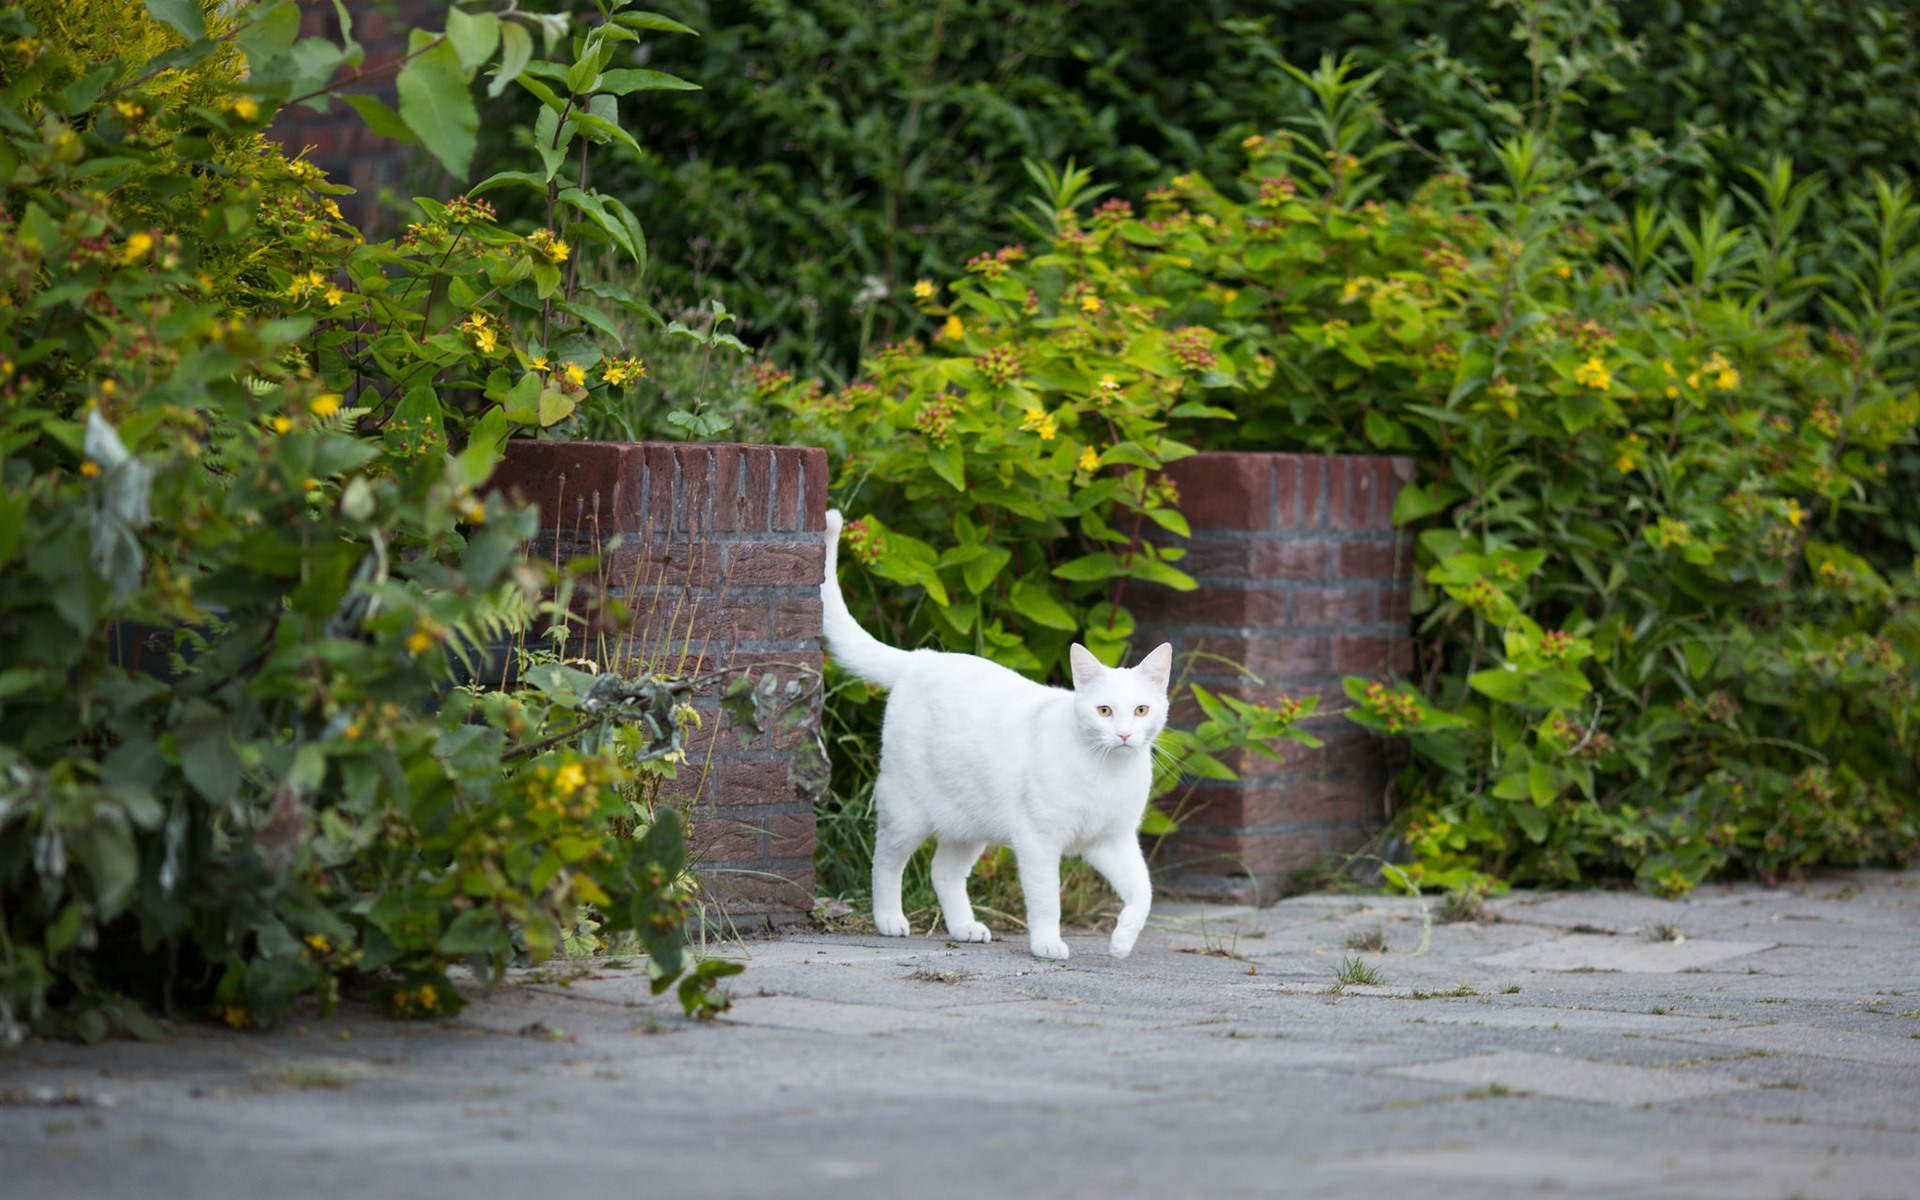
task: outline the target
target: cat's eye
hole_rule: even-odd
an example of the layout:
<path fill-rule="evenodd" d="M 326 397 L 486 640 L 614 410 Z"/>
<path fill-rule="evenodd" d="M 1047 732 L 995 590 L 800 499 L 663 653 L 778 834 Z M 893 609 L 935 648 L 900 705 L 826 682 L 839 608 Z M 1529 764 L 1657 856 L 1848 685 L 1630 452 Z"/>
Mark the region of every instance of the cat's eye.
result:
<path fill-rule="evenodd" d="M 1099 715 L 1103 717 L 1111 717 L 1113 714 L 1113 709 L 1107 705 L 1099 705 L 1096 710 Z"/>
<path fill-rule="evenodd" d="M 1143 704 L 1136 707 L 1133 714 L 1138 717 L 1143 717 L 1147 715 L 1149 710 L 1149 706 Z"/>

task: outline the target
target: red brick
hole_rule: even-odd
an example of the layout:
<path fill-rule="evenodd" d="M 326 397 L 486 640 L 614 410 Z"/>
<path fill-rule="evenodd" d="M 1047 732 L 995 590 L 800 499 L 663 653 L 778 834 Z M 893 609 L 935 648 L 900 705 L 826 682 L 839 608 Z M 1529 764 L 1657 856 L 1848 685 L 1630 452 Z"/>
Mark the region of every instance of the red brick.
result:
<path fill-rule="evenodd" d="M 802 528 L 804 512 L 804 462 L 797 457 L 783 450 L 775 452 L 773 461 L 774 479 L 774 499 L 770 528 L 774 532 L 797 532 Z"/>
<path fill-rule="evenodd" d="M 750 823 L 716 813 L 695 813 L 691 823 L 691 831 L 688 839 L 690 857 L 701 863 L 732 862 L 765 858 L 766 831 Z"/>
<path fill-rule="evenodd" d="M 796 542 L 747 541 L 730 542 L 727 551 L 728 562 L 727 575 L 729 585 L 738 587 L 794 585 L 816 587 L 824 580 L 824 541 Z"/>
<path fill-rule="evenodd" d="M 1402 628 L 1410 627 L 1411 619 L 1410 607 L 1411 597 L 1409 589 L 1405 584 L 1393 586 L 1389 591 L 1381 593 L 1380 604 L 1380 621 Z"/>
<path fill-rule="evenodd" d="M 542 526 L 573 530 L 591 522 L 606 531 L 634 529 L 642 448 L 632 443 L 612 443 L 515 440 L 508 442 L 486 490 L 520 498 L 539 507 Z"/>
<path fill-rule="evenodd" d="M 713 528 L 717 466 L 711 448 L 699 443 L 674 446 L 678 498 L 677 533 L 692 539 L 701 539 Z"/>
<path fill-rule="evenodd" d="M 1344 674 L 1383 675 L 1390 672 L 1405 675 L 1412 671 L 1412 637 L 1406 633 L 1390 639 L 1385 636 L 1336 634 L 1333 640 L 1333 671 Z"/>
<path fill-rule="evenodd" d="M 804 649 L 737 651 L 728 657 L 725 665 L 728 670 L 745 670 L 757 674 L 766 670 L 773 670 L 783 678 L 799 678 L 817 680 L 823 668 L 823 658 L 817 644 Z"/>
<path fill-rule="evenodd" d="M 722 579 L 723 546 L 714 542 L 668 542 L 664 539 L 641 541 L 628 534 L 627 540 L 613 547 L 606 557 L 606 573 L 612 586 L 625 589 L 636 596 L 650 590 L 689 587 L 706 588 L 718 585 Z"/>
<path fill-rule="evenodd" d="M 788 765 L 784 758 L 768 761 L 728 761 L 717 755 L 709 773 L 709 788 L 715 804 L 725 807 L 764 805 L 790 803 L 797 797 L 789 779 Z M 732 738 L 732 745 L 737 747 L 737 738 Z"/>
<path fill-rule="evenodd" d="M 638 448 L 644 456 L 645 468 L 642 484 L 644 491 L 644 530 L 650 538 L 665 541 L 678 537 L 675 489 L 676 460 L 671 446 L 654 443 L 641 443 Z"/>
<path fill-rule="evenodd" d="M 1162 866 L 1167 870 L 1267 876 L 1301 868 L 1317 862 L 1323 852 L 1326 838 L 1319 830 L 1262 835 L 1208 835 L 1177 833 L 1170 838 L 1161 855 Z"/>
<path fill-rule="evenodd" d="M 719 870 L 706 873 L 703 883 L 704 893 L 730 913 L 774 911 L 805 913 L 811 910 L 814 892 L 814 876 L 810 863 L 756 868 L 750 873 Z"/>
<path fill-rule="evenodd" d="M 825 528 L 825 513 L 828 501 L 828 485 L 831 468 L 825 449 L 798 447 L 790 449 L 804 474 L 801 531 L 823 532 Z"/>
<path fill-rule="evenodd" d="M 1375 611 L 1374 590 L 1370 588 L 1300 588 L 1293 593 L 1292 620 L 1296 626 L 1353 626 L 1373 624 Z"/>
<path fill-rule="evenodd" d="M 1326 465 L 1328 460 L 1323 456 L 1304 456 L 1297 456 L 1300 465 L 1296 529 L 1303 532 L 1315 532 L 1324 529 L 1326 524 Z"/>
<path fill-rule="evenodd" d="M 1285 620 L 1285 594 L 1262 588 L 1206 588 L 1185 592 L 1143 584 L 1128 591 L 1124 601 L 1141 622 L 1162 619 L 1188 626 L 1212 625 L 1227 626 L 1272 626 Z"/>
<path fill-rule="evenodd" d="M 1185 545 L 1186 555 L 1177 562 L 1178 568 L 1199 580 L 1204 587 L 1213 582 L 1243 582 L 1259 577 L 1252 563 L 1258 542 L 1243 538 L 1230 538 L 1202 533 L 1193 538 Z"/>
<path fill-rule="evenodd" d="M 727 595 L 716 602 L 703 603 L 691 618 L 683 612 L 680 627 L 689 638 L 711 637 L 738 641 L 763 639 L 769 636 L 772 628 L 769 599 L 766 594 Z"/>
<path fill-rule="evenodd" d="M 1322 675 L 1328 671 L 1328 637 L 1323 634 L 1277 633 L 1253 639 L 1250 644 L 1251 653 L 1247 662 L 1249 670 L 1271 687 L 1283 686 L 1292 679 Z"/>
<path fill-rule="evenodd" d="M 1326 578 L 1330 559 L 1329 548 L 1326 543 L 1295 538 L 1280 537 L 1271 539 L 1261 539 L 1253 543 L 1253 573 L 1256 578 L 1276 580 L 1321 580 Z"/>
<path fill-rule="evenodd" d="M 1277 800 L 1278 822 L 1340 823 L 1362 821 L 1379 808 L 1378 799 L 1366 785 L 1367 781 L 1353 778 L 1332 777 L 1315 779 L 1288 779 L 1279 786 Z"/>
<path fill-rule="evenodd" d="M 1334 548 L 1335 578 L 1340 581 L 1359 580 L 1384 580 L 1392 578 L 1397 567 L 1401 565 L 1397 560 L 1396 543 L 1390 540 L 1340 543 Z"/>
<path fill-rule="evenodd" d="M 1344 456 L 1329 456 L 1323 462 L 1326 483 L 1327 529 L 1339 531 L 1355 528 L 1350 518 L 1350 498 L 1352 494 L 1352 476 L 1355 463 L 1351 458 Z"/>
<path fill-rule="evenodd" d="M 1179 509 L 1194 529 L 1228 529 L 1262 531 L 1273 528 L 1273 464 L 1271 455 L 1252 453 L 1210 452 L 1198 454 L 1168 465 L 1164 473 L 1177 484 L 1180 495 Z"/>
<path fill-rule="evenodd" d="M 815 821 L 813 812 L 809 809 L 804 812 L 772 814 L 767 826 L 769 837 L 769 856 L 777 858 L 810 858 L 815 848 Z"/>
<path fill-rule="evenodd" d="M 817 595 L 776 598 L 774 605 L 773 637 L 779 640 L 794 640 L 813 639 L 821 636 L 823 615 L 822 599 Z"/>

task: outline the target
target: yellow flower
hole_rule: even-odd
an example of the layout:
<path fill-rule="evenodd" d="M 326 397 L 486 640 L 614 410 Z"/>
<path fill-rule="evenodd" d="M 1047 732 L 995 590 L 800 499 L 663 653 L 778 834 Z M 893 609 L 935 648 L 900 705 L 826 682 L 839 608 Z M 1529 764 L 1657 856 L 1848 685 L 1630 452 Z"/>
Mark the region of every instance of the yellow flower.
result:
<path fill-rule="evenodd" d="M 311 477 L 305 479 L 303 484 L 304 490 L 311 492 L 320 489 L 322 485 L 318 479 Z"/>
<path fill-rule="evenodd" d="M 317 933 L 309 933 L 303 940 L 315 951 L 323 954 L 329 952 L 331 948 L 331 944 L 325 936 Z"/>
<path fill-rule="evenodd" d="M 322 206 L 329 216 L 335 219 L 343 219 L 343 216 L 336 202 L 330 198 L 323 198 L 321 202 Z"/>
<path fill-rule="evenodd" d="M 122 254 L 122 263 L 130 264 L 145 256 L 151 249 L 153 245 L 153 238 L 147 232 L 138 232 L 128 238 Z"/>
<path fill-rule="evenodd" d="M 1035 408 L 1027 410 L 1020 427 L 1023 430 L 1036 432 L 1042 441 L 1053 440 L 1057 432 L 1057 427 L 1053 418 L 1042 409 Z"/>
<path fill-rule="evenodd" d="M 324 298 L 330 307 L 337 306 L 343 301 L 345 294 L 342 289 L 335 285 L 329 284 L 324 294 Z"/>
<path fill-rule="evenodd" d="M 1665 393 L 1668 398 L 1673 399 L 1678 398 L 1679 394 L 1679 387 L 1670 384 L 1665 389 Z"/>
<path fill-rule="evenodd" d="M 936 292 L 936 286 L 928 279 L 920 279 L 912 286 L 912 293 L 915 298 L 922 300 L 932 299 Z"/>
<path fill-rule="evenodd" d="M 1088 295 L 1081 298 L 1080 305 L 1083 312 L 1090 314 L 1098 313 L 1101 309 L 1102 303 L 1098 296 Z"/>
<path fill-rule="evenodd" d="M 1555 269 L 1555 273 L 1562 279 L 1569 279 L 1573 274 L 1573 268 L 1568 264 L 1562 263 Z"/>
<path fill-rule="evenodd" d="M 1591 357 L 1584 363 L 1575 368 L 1574 378 L 1577 383 L 1602 391 L 1610 389 L 1613 375 L 1597 355 Z"/>
<path fill-rule="evenodd" d="M 90 460 L 82 463 L 79 468 L 80 473 L 85 477 L 92 478 L 99 476 L 102 472 L 101 466 L 96 462 Z"/>
<path fill-rule="evenodd" d="M 290 429 L 292 423 L 290 419 L 284 416 L 276 416 L 271 419 L 270 423 L 275 432 L 280 433 L 285 433 Z"/>
<path fill-rule="evenodd" d="M 1100 455 L 1090 446 L 1083 450 L 1077 464 L 1079 470 L 1089 472 L 1096 470 L 1100 464 Z"/>
<path fill-rule="evenodd" d="M 939 336 L 946 340 L 959 340 L 965 335 L 965 327 L 960 317 L 956 314 L 948 317 L 941 330 Z"/>
<path fill-rule="evenodd" d="M 586 784 L 586 776 L 584 770 L 578 762 L 571 762 L 560 768 L 555 777 L 555 786 L 565 795 L 571 795 Z"/>
<path fill-rule="evenodd" d="M 577 387 L 584 387 L 586 380 L 585 370 L 577 363 L 569 362 L 563 367 L 561 372 L 567 381 Z"/>
<path fill-rule="evenodd" d="M 1783 517 L 1796 529 L 1800 528 L 1805 514 L 1796 500 L 1789 498 L 1783 502 L 1782 513 Z"/>
<path fill-rule="evenodd" d="M 427 1011 L 436 1011 L 439 1003 L 437 991 L 431 984 L 422 984 L 418 992 L 418 1003 L 420 1008 Z"/>
<path fill-rule="evenodd" d="M 232 1004 L 224 1007 L 220 1014 L 223 1021 L 233 1028 L 238 1029 L 243 1028 L 251 1023 L 250 1013 L 244 1005 Z"/>
<path fill-rule="evenodd" d="M 534 356 L 529 359 L 529 368 L 534 371 L 539 372 L 543 372 L 549 369 L 549 357 L 543 354 Z"/>
<path fill-rule="evenodd" d="M 115 111 L 125 120 L 135 120 L 146 114 L 143 105 L 127 100 L 116 100 L 113 104 Z"/>
<path fill-rule="evenodd" d="M 1364 284 L 1362 278 L 1348 279 L 1342 290 L 1341 303 L 1347 303 L 1357 298 L 1363 289 Z"/>
<path fill-rule="evenodd" d="M 1662 358 L 1661 363 L 1661 367 L 1668 378 L 1678 378 L 1677 374 L 1671 360 Z"/>
<path fill-rule="evenodd" d="M 257 102 L 248 97 L 240 97 L 233 102 L 232 109 L 242 120 L 251 121 L 257 118 L 260 108 Z"/>
<path fill-rule="evenodd" d="M 424 654 L 434 646 L 436 640 L 432 633 L 424 626 L 417 628 L 407 639 L 405 645 L 409 654 L 418 657 Z"/>
<path fill-rule="evenodd" d="M 309 403 L 309 408 L 313 415 L 323 418 L 333 417 L 339 410 L 342 403 L 342 398 L 339 394 L 328 393 L 317 397 Z"/>
<path fill-rule="evenodd" d="M 1716 383 L 1719 388 L 1728 390 L 1739 387 L 1741 376 L 1737 369 L 1729 367 L 1719 372 Z"/>
<path fill-rule="evenodd" d="M 476 347 L 484 353 L 491 354 L 498 348 L 498 335 L 491 327 L 479 326 L 474 329 Z"/>

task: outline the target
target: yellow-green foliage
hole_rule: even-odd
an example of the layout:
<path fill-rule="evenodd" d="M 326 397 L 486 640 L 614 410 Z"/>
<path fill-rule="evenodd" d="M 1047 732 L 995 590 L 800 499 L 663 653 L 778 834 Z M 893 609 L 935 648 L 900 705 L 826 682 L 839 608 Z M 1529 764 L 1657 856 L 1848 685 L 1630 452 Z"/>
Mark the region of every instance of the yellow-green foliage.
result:
<path fill-rule="evenodd" d="M 13 77 L 16 64 L 31 63 L 45 73 L 44 95 L 68 87 L 104 65 L 114 68 L 91 119 L 124 122 L 132 142 L 158 152 L 144 169 L 114 179 L 104 193 L 111 220 L 124 233 L 175 234 L 196 247 L 199 268 L 210 289 L 238 312 L 264 297 L 268 269 L 302 263 L 306 256 L 299 244 L 337 209 L 311 190 L 329 190 L 319 169 L 303 161 L 288 161 L 280 146 L 259 131 L 260 104 L 234 89 L 246 79 L 246 59 L 230 41 L 183 68 L 153 72 L 149 63 L 184 44 L 179 34 L 154 20 L 142 0 L 26 0 L 20 10 L 36 25 L 36 34 L 0 48 L 0 71 Z M 201 227 L 204 219 L 221 208 L 236 188 L 249 189 L 270 234 L 238 243 Z M 216 38 L 233 27 L 235 18 L 208 4 L 208 32 Z M 52 120 L 28 102 L 23 116 Z"/>

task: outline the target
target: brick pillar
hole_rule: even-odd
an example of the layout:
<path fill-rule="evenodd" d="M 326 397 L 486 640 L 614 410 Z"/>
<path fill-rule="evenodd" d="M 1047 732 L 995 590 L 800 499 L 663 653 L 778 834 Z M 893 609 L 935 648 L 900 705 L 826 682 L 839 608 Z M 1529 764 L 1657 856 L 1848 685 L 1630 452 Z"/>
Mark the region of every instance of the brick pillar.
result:
<path fill-rule="evenodd" d="M 813 892 L 814 805 L 826 783 L 820 742 L 821 609 L 817 589 L 823 578 L 827 460 L 820 449 L 740 445 L 512 441 L 490 485 L 540 506 L 542 529 L 529 553 L 563 563 L 581 556 L 600 556 L 600 583 L 627 603 L 627 621 L 598 634 L 583 652 L 634 673 L 647 669 L 690 677 L 728 671 L 727 678 L 700 688 L 694 701 L 704 727 L 691 735 L 672 795 L 692 805 L 690 847 L 705 873 L 709 897 L 734 921 L 786 923 L 810 912 Z M 807 684 L 800 724 L 767 732 L 745 745 L 716 702 L 735 669 L 758 677 L 768 673 Z"/>
<path fill-rule="evenodd" d="M 1412 662 L 1408 594 L 1411 542 L 1396 534 L 1390 516 L 1399 487 L 1413 477 L 1413 462 L 1404 458 L 1247 453 L 1201 453 L 1168 466 L 1193 532 L 1182 567 L 1201 584 L 1193 593 L 1137 584 L 1124 598 L 1140 625 L 1133 644 L 1142 651 L 1164 640 L 1175 645 L 1176 673 L 1213 691 L 1250 699 L 1319 694 L 1323 712 L 1346 707 L 1341 677 L 1409 672 Z M 1283 742 L 1284 761 L 1247 754 L 1229 760 L 1237 782 L 1204 781 L 1174 807 L 1182 828 L 1161 847 L 1158 864 L 1168 887 L 1245 902 L 1270 902 L 1282 894 L 1290 874 L 1331 853 L 1356 849 L 1383 820 L 1389 765 L 1387 744 L 1342 716 L 1320 716 L 1300 725 L 1327 743 L 1319 750 Z M 1190 727 L 1202 718 L 1191 704 L 1174 719 Z"/>

